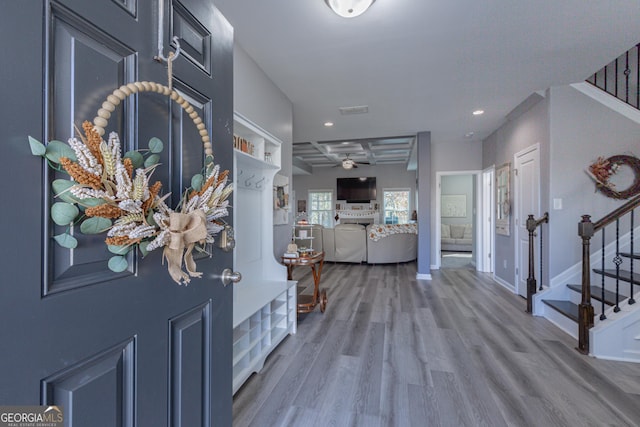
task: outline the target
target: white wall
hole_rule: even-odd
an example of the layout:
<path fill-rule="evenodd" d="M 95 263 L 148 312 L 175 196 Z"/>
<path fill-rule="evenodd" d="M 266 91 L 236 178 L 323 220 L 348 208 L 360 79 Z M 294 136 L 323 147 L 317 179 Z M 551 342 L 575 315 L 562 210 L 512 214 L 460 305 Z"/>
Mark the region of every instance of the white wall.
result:
<path fill-rule="evenodd" d="M 336 195 L 336 178 L 341 177 L 376 177 L 377 195 L 377 202 L 382 210 L 382 205 L 383 189 L 392 188 L 408 188 L 412 191 L 410 200 L 412 204 L 415 202 L 416 178 L 416 171 L 407 171 L 405 165 L 374 165 L 368 166 L 364 165 L 352 170 L 345 170 L 341 167 L 315 168 L 312 175 L 295 175 L 293 179 L 293 188 L 295 192 L 295 202 L 308 199 L 308 190 L 321 189 L 328 189 L 334 191 L 334 204 Z M 410 212 L 415 209 L 415 206 L 411 205 Z"/>
<path fill-rule="evenodd" d="M 466 199 L 466 217 L 441 217 L 441 224 L 473 224 L 474 200 L 474 176 L 470 174 L 465 174 L 463 175 L 447 175 L 441 176 L 441 196 L 446 195 L 464 195 Z"/>
<path fill-rule="evenodd" d="M 282 167 L 279 174 L 289 177 L 291 183 L 292 167 L 292 145 L 293 111 L 292 103 L 282 92 L 266 75 L 236 41 L 234 45 L 234 110 L 282 141 L 281 155 Z M 277 257 L 285 251 L 291 235 L 291 215 L 289 225 L 274 225 L 274 253 Z"/>

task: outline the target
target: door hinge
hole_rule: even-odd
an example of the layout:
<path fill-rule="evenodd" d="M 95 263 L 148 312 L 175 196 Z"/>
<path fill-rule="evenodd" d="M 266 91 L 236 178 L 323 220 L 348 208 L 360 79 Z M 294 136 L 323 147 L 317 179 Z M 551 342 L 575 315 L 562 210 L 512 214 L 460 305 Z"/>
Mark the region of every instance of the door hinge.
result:
<path fill-rule="evenodd" d="M 516 268 L 516 276 L 519 276 L 519 270 L 520 269 Z"/>
<path fill-rule="evenodd" d="M 518 169 L 514 169 L 514 172 L 517 177 L 518 175 Z"/>

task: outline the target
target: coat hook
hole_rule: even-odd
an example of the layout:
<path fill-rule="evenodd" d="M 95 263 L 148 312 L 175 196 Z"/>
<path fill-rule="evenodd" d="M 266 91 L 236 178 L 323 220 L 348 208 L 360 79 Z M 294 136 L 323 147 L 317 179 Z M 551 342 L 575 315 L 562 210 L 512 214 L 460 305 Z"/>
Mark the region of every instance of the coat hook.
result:
<path fill-rule="evenodd" d="M 253 174 L 253 175 L 245 180 L 245 186 L 250 186 L 250 182 L 255 176 L 255 174 Z"/>
<path fill-rule="evenodd" d="M 175 61 L 176 58 L 180 55 L 181 49 L 178 36 L 174 36 L 172 39 L 176 46 L 176 49 L 174 55 L 168 58 L 163 55 L 163 49 L 160 45 L 158 48 L 158 54 L 153 59 L 159 62 L 164 62 Z"/>
<path fill-rule="evenodd" d="M 262 187 L 262 185 L 260 185 L 264 180 L 265 182 L 265 177 L 263 177 L 263 178 L 256 182 L 255 184 L 255 188 L 257 189 L 261 189 Z"/>

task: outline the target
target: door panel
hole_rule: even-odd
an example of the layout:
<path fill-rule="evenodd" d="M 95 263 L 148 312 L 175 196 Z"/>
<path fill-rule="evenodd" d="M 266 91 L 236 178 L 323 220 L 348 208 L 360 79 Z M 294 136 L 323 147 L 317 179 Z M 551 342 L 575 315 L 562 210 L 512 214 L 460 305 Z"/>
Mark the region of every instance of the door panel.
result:
<path fill-rule="evenodd" d="M 73 425 L 95 425 L 98 419 L 102 425 L 134 426 L 135 390 L 135 338 L 131 338 L 88 359 L 70 367 L 43 380 L 43 400 L 55 402 L 63 408 L 67 408 L 65 416 L 69 419 L 71 415 L 68 409 L 75 405 L 82 405 L 86 402 L 101 402 L 100 407 L 93 407 L 93 412 L 73 412 Z"/>
<path fill-rule="evenodd" d="M 104 235 L 85 236 L 71 229 L 80 242 L 76 250 L 66 250 L 54 244 L 51 237 L 65 230 L 49 221 L 49 206 L 56 201 L 50 185 L 58 175 L 29 153 L 28 134 L 43 142 L 54 139 L 66 141 L 83 120 L 92 120 L 107 94 L 120 85 L 137 80 L 167 82 L 166 65 L 152 60 L 157 53 L 158 16 L 169 16 L 170 6 L 182 11 L 181 37 L 200 58 L 198 62 L 181 55 L 174 63 L 174 86 L 188 97 L 210 131 L 216 161 L 224 170 L 232 167 L 232 28 L 213 6 L 200 7 L 201 1 L 143 2 L 128 0 L 68 1 L 10 2 L 3 6 L 1 31 L 6 40 L 14 40 L 7 53 L 21 59 L 21 72 L 3 66 L 0 72 L 5 83 L 3 101 L 13 118 L 0 128 L 0 153 L 6 164 L 0 171 L 3 186 L 10 186 L 13 209 L 6 209 L 0 230 L 11 245 L 0 260 L 3 271 L 0 332 L 0 405 L 61 404 L 68 426 L 206 426 L 231 424 L 231 371 L 232 289 L 211 278 L 233 264 L 232 255 L 210 246 L 210 256 L 200 256 L 197 269 L 205 274 L 203 279 L 193 279 L 189 287 L 175 285 L 162 263 L 160 249 L 143 258 L 132 256 L 129 270 L 117 275 L 108 270 Z M 162 180 L 164 194 L 172 192 L 170 205 L 175 207 L 191 176 L 202 169 L 203 149 L 196 127 L 178 105 L 156 93 L 130 95 L 109 119 L 108 131 L 118 131 L 125 150 L 145 148 L 150 137 L 159 137 L 165 144 L 160 163 L 151 180 Z M 160 26 L 166 36 L 171 34 L 169 19 Z M 203 34 L 198 45 L 196 34 Z"/>

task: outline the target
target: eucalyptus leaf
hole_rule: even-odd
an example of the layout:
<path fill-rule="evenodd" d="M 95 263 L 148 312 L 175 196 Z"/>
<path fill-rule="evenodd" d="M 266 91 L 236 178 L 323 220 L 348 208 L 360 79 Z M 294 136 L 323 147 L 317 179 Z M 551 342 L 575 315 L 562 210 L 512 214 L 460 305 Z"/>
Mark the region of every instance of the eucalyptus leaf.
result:
<path fill-rule="evenodd" d="M 144 166 L 147 168 L 152 166 L 158 163 L 160 159 L 160 156 L 157 154 L 151 154 L 144 162 Z"/>
<path fill-rule="evenodd" d="M 152 137 L 149 141 L 148 147 L 149 146 L 150 153 L 161 153 L 163 150 L 163 143 L 160 139 L 156 137 Z"/>
<path fill-rule="evenodd" d="M 149 252 L 147 249 L 147 248 L 150 243 L 149 241 L 141 241 L 138 246 L 144 258 Z"/>
<path fill-rule="evenodd" d="M 77 161 L 75 153 L 72 148 L 68 145 L 60 141 L 56 140 L 52 140 L 47 144 L 46 148 L 45 157 L 51 161 L 58 164 L 60 163 L 60 157 L 66 157 L 73 161 Z"/>
<path fill-rule="evenodd" d="M 130 245 L 107 245 L 108 250 L 112 253 L 118 255 L 125 255 L 131 250 L 132 246 Z"/>
<path fill-rule="evenodd" d="M 154 226 L 158 226 L 153 216 L 153 212 L 154 211 L 150 210 L 147 216 L 147 221 L 148 225 Z"/>
<path fill-rule="evenodd" d="M 65 179 L 55 179 L 52 184 L 52 188 L 55 196 L 66 202 L 71 203 L 78 203 L 81 199 L 76 198 L 69 190 L 78 183 Z"/>
<path fill-rule="evenodd" d="M 51 217 L 56 224 L 63 226 L 68 225 L 73 222 L 76 217 L 78 216 L 79 212 L 78 208 L 74 205 L 70 203 L 62 202 L 57 202 L 52 205 L 51 210 Z"/>
<path fill-rule="evenodd" d="M 112 224 L 111 220 L 106 218 L 98 217 L 92 217 L 83 221 L 80 227 L 80 231 L 84 234 L 98 234 L 103 232 L 110 228 Z"/>
<path fill-rule="evenodd" d="M 141 153 L 140 153 L 136 151 L 129 151 L 125 153 L 124 158 L 130 158 L 134 169 L 137 169 L 143 166 L 144 160 L 144 158 Z"/>
<path fill-rule="evenodd" d="M 39 141 L 34 138 L 30 136 L 28 137 L 31 151 L 32 154 L 36 156 L 44 156 L 46 151 L 46 146 Z"/>
<path fill-rule="evenodd" d="M 205 158 L 205 162 L 204 160 L 205 165 L 209 165 L 213 163 L 214 159 L 215 158 L 211 155 L 207 155 Z"/>
<path fill-rule="evenodd" d="M 59 246 L 70 249 L 73 249 L 77 247 L 78 243 L 77 239 L 69 234 L 67 233 L 62 233 L 64 234 L 60 234 L 53 237 L 56 242 L 57 242 Z"/>
<path fill-rule="evenodd" d="M 128 263 L 126 258 L 122 256 L 114 256 L 109 259 L 108 264 L 108 268 L 112 271 L 117 273 L 125 271 L 128 267 Z"/>
<path fill-rule="evenodd" d="M 204 182 L 204 178 L 202 174 L 197 174 L 192 177 L 191 182 L 191 188 L 196 191 L 200 191 Z"/>

